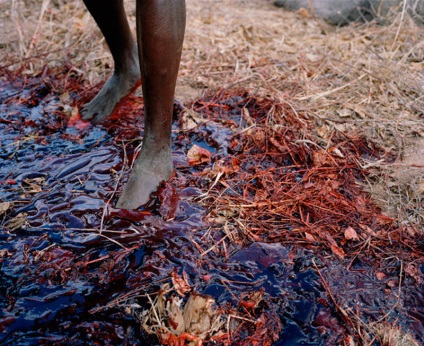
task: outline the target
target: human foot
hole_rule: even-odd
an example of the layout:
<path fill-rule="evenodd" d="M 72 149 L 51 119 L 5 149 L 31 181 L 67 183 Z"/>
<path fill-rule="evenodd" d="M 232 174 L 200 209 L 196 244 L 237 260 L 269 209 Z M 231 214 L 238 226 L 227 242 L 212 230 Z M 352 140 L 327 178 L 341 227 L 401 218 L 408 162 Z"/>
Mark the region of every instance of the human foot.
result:
<path fill-rule="evenodd" d="M 173 171 L 172 156 L 171 150 L 169 146 L 161 150 L 149 150 L 143 146 L 139 156 L 136 161 L 129 179 L 120 197 L 116 206 L 117 208 L 128 209 L 136 209 L 149 201 L 151 193 L 156 191 L 162 181 L 167 181 L 171 176 Z"/>
<path fill-rule="evenodd" d="M 140 69 L 137 61 L 136 60 L 127 71 L 119 73 L 115 71 L 114 73 L 95 97 L 88 103 L 83 106 L 80 112 L 83 120 L 89 120 L 95 123 L 99 123 L 106 118 L 111 115 L 117 106 L 138 87 L 141 83 Z"/>

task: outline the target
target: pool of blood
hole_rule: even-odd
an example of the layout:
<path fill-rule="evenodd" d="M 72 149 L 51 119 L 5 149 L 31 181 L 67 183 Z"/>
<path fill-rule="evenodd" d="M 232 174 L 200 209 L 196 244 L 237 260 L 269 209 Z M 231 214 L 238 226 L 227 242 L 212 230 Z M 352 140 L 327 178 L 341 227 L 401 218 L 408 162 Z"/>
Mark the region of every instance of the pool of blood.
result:
<path fill-rule="evenodd" d="M 51 87 L 40 82 L 39 86 L 0 82 L 0 202 L 11 202 L 0 220 L 0 341 L 3 345 L 66 344 L 108 345 L 112 344 L 155 345 L 159 341 L 141 331 L 139 321 L 116 304 L 107 309 L 103 307 L 133 291 L 141 293 L 156 292 L 173 271 L 185 272 L 196 291 L 212 296 L 220 306 L 237 306 L 237 295 L 264 289 L 266 305 L 263 309 L 280 324 L 278 345 L 334 345 L 342 342 L 349 333 L 343 319 L 333 305 L 313 264 L 326 265 L 326 278 L 332 278 L 331 287 L 348 288 L 347 294 L 358 300 L 374 299 L 372 305 L 377 308 L 395 304 L 395 297 L 384 293 L 379 282 L 367 276 L 366 265 L 357 262 L 354 276 L 339 266 L 303 247 L 258 241 L 232 247 L 225 256 L 213 251 L 202 257 L 195 244 L 200 244 L 209 227 L 206 217 L 209 211 L 197 201 L 210 185 L 199 173 L 204 168 L 187 164 L 187 151 L 194 143 L 216 155 L 225 155 L 233 132 L 225 123 L 207 122 L 189 131 L 183 131 L 179 118 L 183 107 L 177 104 L 174 111 L 173 152 L 176 171 L 170 182 L 163 184 L 147 206 L 137 211 L 127 211 L 114 208 L 114 203 L 128 175 L 128 168 L 123 173 L 125 157 L 131 164 L 141 142 L 142 128 L 142 103 L 136 98 L 130 98 L 117 115 L 101 126 L 85 125 L 76 121 L 71 127 L 61 97 Z M 411 306 L 424 306 L 423 293 L 417 293 Z M 234 343 L 242 345 L 249 332 L 247 328 Z M 423 318 L 422 308 L 415 316 Z M 14 221 L 25 220 L 14 228 Z M 71 92 L 70 98 L 78 98 Z"/>

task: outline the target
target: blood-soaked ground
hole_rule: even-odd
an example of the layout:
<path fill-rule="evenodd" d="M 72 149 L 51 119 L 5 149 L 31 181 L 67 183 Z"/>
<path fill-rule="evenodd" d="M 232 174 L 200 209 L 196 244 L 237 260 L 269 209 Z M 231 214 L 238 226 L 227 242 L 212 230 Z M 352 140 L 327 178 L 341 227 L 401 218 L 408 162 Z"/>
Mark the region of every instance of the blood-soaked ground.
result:
<path fill-rule="evenodd" d="M 392 219 L 382 214 L 359 186 L 366 174 L 359 164 L 361 159 L 374 160 L 385 154 L 358 136 L 333 133 L 325 144 L 313 131 L 313 122 L 283 103 L 237 90 L 216 93 L 188 105 L 176 104 L 174 112 L 173 137 L 174 177 L 159 190 L 148 206 L 137 211 L 126 211 L 113 208 L 141 142 L 142 124 L 142 99 L 130 98 L 111 119 L 101 126 L 91 126 L 78 120 L 78 107 L 94 94 L 95 90 L 83 92 L 76 78 L 66 72 L 51 76 L 46 72 L 38 78 L 5 78 L 0 84 L 0 340 L 4 345 L 59 344 L 79 345 L 148 344 L 186 345 L 190 340 L 242 345 L 334 345 L 375 338 L 373 345 L 378 345 L 384 337 L 377 331 L 397 324 L 419 342 L 424 342 L 424 239 L 415 232 L 407 232 Z M 184 304 L 199 297 L 215 300 L 196 323 L 211 328 L 196 339 L 195 328 L 180 330 Z M 145 329 L 158 335 L 148 335 Z"/>

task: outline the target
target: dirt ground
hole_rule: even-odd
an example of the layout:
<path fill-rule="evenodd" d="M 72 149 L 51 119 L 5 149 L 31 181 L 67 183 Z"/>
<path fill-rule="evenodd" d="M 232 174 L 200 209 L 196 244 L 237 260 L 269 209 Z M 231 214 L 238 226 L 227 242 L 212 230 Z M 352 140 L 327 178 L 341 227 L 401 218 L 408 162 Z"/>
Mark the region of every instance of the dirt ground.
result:
<path fill-rule="evenodd" d="M 179 147 L 174 153 L 178 159 L 188 153 L 188 142 L 215 152 L 219 159 L 203 170 L 190 171 L 184 164 L 177 166 L 177 187 L 189 188 L 188 174 L 196 176 L 191 183 L 202 191 L 195 204 L 208 227 L 190 238 L 189 253 L 201 252 L 200 258 L 178 259 L 197 262 L 204 269 L 206 265 L 201 259 L 208 258 L 212 274 L 217 268 L 222 281 L 210 281 L 207 271 L 203 272 L 204 283 L 194 280 L 199 274 L 193 269 L 182 279 L 186 269 L 174 276 L 172 289 L 177 290 L 189 282 L 201 293 L 212 296 L 228 318 L 226 328 L 217 327 L 213 334 L 219 339 L 222 330 L 231 335 L 235 344 L 273 344 L 416 345 L 424 342 L 424 313 L 419 306 L 424 300 L 424 226 L 424 28 L 418 26 L 399 9 L 387 18 L 369 23 L 353 23 L 348 27 L 334 28 L 316 19 L 306 10 L 295 14 L 275 8 L 270 0 L 187 0 L 187 29 L 176 96 L 185 106 L 180 126 L 190 134 L 187 139 L 174 133 Z M 104 41 L 81 2 L 76 0 L 14 0 L 0 3 L 0 74 L 4 109 L 12 115 L 13 91 L 25 99 L 24 90 L 33 95 L 31 84 L 59 71 L 57 84 L 64 113 L 73 114 L 83 100 L 91 96 L 112 71 L 113 63 Z M 360 214 L 351 230 L 321 205 L 321 220 L 335 222 L 324 227 L 312 211 L 294 211 L 290 214 L 282 206 L 287 196 L 300 196 L 311 187 L 312 181 L 321 189 L 338 190 L 342 183 L 345 195 L 364 196 L 345 201 Z M 155 322 L 166 317 L 147 318 L 133 294 L 125 310 L 143 321 L 145 330 L 158 334 L 162 344 L 177 344 L 167 333 L 156 331 Z M 273 163 L 258 159 L 264 172 L 252 176 L 248 161 L 259 156 L 253 146 L 274 146 L 261 154 L 273 157 Z M 4 205 L 0 209 L 4 232 L 10 232 L 10 222 L 20 215 L 17 208 Z M 315 148 L 324 148 L 338 167 L 345 161 L 347 173 L 333 172 L 334 166 L 319 154 L 311 154 Z M 9 266 L 18 263 L 11 248 L 1 254 L 4 272 L 11 276 Z M 161 262 L 157 254 L 150 254 L 149 245 L 162 251 L 156 240 L 143 241 L 154 267 Z M 285 184 L 294 184 L 304 169 L 311 182 L 285 190 Z M 276 164 L 294 166 L 293 181 L 283 176 Z M 178 265 L 165 262 L 158 279 L 166 278 Z M 324 206 L 350 217 L 347 206 L 335 203 Z M 231 164 L 221 158 L 223 147 L 229 147 L 235 158 Z M 317 191 L 302 202 L 305 208 L 321 200 Z M 172 209 L 172 188 L 158 200 Z M 91 226 L 102 227 L 105 220 L 115 227 L 103 211 Z M 130 24 L 134 28 L 134 3 L 126 0 Z M 244 292 L 238 310 L 223 309 Z M 269 196 L 250 190 L 261 178 L 262 190 L 273 191 Z M 240 322 L 255 320 L 255 329 L 240 324 L 231 325 L 229 316 Z M 252 290 L 235 288 L 237 280 L 250 283 Z M 115 300 L 103 302 L 104 306 L 117 308 L 121 292 Z M 153 308 L 162 299 L 173 306 L 167 294 L 159 294 Z M 1 198 L 17 198 L 5 189 Z M 141 113 L 140 105 L 133 99 L 132 107 Z M 226 197 L 226 189 L 233 190 L 235 198 Z M 134 243 L 125 243 L 125 257 Z M 0 325 L 5 329 L 11 319 L 4 319 Z M 359 293 L 361 289 L 373 298 L 369 300 Z M 4 283 L 0 291 L 12 295 Z M 145 284 L 150 293 L 157 286 Z M 356 299 L 361 302 L 355 308 L 350 303 Z M 270 188 L 282 182 L 284 189 Z M 112 137 L 122 138 L 115 128 Z M 211 321 L 217 315 L 207 310 Z M 255 296 L 263 288 L 266 296 Z M 220 171 L 217 162 L 229 169 Z M 12 92 L 6 87 L 16 81 Z M 60 253 L 71 261 L 72 254 Z M 238 134 L 226 137 L 227 130 Z M 280 234 L 274 230 L 279 227 L 285 228 Z M 70 244 L 64 243 L 62 248 L 69 250 Z M 241 187 L 236 180 L 248 182 Z M 350 243 L 360 235 L 354 247 Z M 71 214 L 80 217 L 76 208 Z M 0 148 L 8 147 L 4 139 Z M 51 259 L 61 254 L 50 253 Z M 267 277 L 263 285 L 256 283 Z"/>

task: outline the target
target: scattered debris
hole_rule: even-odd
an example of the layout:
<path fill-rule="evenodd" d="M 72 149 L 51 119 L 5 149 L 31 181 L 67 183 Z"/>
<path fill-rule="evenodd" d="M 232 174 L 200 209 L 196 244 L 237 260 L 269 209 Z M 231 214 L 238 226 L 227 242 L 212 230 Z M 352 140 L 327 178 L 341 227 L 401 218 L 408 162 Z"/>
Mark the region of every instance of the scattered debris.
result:
<path fill-rule="evenodd" d="M 212 153 L 208 150 L 198 146 L 199 145 L 194 145 L 188 150 L 187 155 L 189 165 L 193 166 L 198 165 L 205 163 L 207 163 L 211 161 Z"/>
<path fill-rule="evenodd" d="M 147 332 L 158 336 L 161 342 L 165 345 L 186 345 L 197 346 L 209 341 L 217 340 L 224 336 L 228 336 L 223 330 L 225 325 L 225 321 L 221 312 L 212 306 L 216 303 L 212 297 L 192 292 L 188 296 L 184 305 L 183 299 L 173 294 L 174 290 L 180 294 L 180 288 L 175 286 L 171 289 L 169 285 L 164 285 L 153 302 L 149 296 L 151 304 L 151 309 L 138 315 L 142 326 Z"/>

